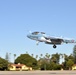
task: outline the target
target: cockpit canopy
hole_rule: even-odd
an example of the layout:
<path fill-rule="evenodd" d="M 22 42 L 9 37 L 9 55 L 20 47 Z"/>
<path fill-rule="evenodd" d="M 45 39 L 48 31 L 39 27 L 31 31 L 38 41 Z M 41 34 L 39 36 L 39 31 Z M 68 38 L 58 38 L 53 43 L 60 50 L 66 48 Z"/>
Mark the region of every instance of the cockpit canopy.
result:
<path fill-rule="evenodd" d="M 43 32 L 33 32 L 32 34 L 34 35 L 41 34 L 46 34 Z"/>
<path fill-rule="evenodd" d="M 40 32 L 34 32 L 31 34 L 36 35 Z"/>

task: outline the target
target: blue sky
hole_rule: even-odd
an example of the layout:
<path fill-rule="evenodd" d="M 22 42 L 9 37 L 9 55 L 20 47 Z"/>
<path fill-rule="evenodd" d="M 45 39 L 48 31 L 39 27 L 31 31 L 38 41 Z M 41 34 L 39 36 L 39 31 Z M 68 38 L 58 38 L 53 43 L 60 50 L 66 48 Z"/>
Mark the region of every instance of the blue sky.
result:
<path fill-rule="evenodd" d="M 72 38 L 76 39 L 76 0 L 0 0 L 0 53 L 1 51 L 0 56 L 5 58 L 5 56 L 6 52 L 11 53 L 11 61 L 13 61 L 13 54 L 16 54 L 18 56 L 21 54 L 26 53 L 26 51 L 30 54 L 38 55 L 43 54 L 45 55 L 47 53 L 51 54 L 56 53 L 65 53 L 69 55 L 69 54 L 73 52 L 73 48 L 75 44 L 63 44 L 59 46 L 55 49 L 52 48 L 52 45 L 48 45 L 43 43 L 40 43 L 37 47 L 35 41 L 31 40 L 26 37 L 29 32 L 28 32 L 29 30 L 34 31 L 42 31 L 50 35 L 68 37 L 68 38 Z"/>

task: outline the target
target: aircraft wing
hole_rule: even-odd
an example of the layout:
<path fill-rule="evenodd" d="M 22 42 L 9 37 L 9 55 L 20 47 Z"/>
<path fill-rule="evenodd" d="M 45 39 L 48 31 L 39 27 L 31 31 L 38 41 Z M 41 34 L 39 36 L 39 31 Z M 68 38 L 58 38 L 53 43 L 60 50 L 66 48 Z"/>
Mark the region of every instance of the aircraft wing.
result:
<path fill-rule="evenodd" d="M 59 37 L 45 37 L 46 40 L 50 40 L 51 42 L 46 41 L 48 42 L 46 42 L 44 43 L 51 44 L 61 44 L 63 41 L 63 39 Z"/>

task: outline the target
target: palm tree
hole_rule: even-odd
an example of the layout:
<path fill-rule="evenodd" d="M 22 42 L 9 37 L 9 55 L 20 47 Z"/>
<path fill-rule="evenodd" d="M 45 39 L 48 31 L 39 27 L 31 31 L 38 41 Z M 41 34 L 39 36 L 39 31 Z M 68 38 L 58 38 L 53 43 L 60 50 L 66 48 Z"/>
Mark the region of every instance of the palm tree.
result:
<path fill-rule="evenodd" d="M 9 63 L 9 54 L 7 53 L 6 53 L 5 58 Z"/>
<path fill-rule="evenodd" d="M 49 59 L 50 58 L 50 54 L 46 53 L 45 57 Z"/>
<path fill-rule="evenodd" d="M 14 53 L 14 63 L 15 61 L 16 53 L 15 55 Z"/>
<path fill-rule="evenodd" d="M 31 54 L 32 58 L 34 55 L 35 54 Z"/>
<path fill-rule="evenodd" d="M 36 55 L 36 60 L 38 57 L 38 55 Z"/>
<path fill-rule="evenodd" d="M 39 58 L 41 59 L 43 55 L 44 54 L 40 54 L 40 57 Z"/>
<path fill-rule="evenodd" d="M 9 53 L 9 62 L 11 62 L 11 53 Z"/>
<path fill-rule="evenodd" d="M 28 54 L 28 52 L 26 50 L 26 54 Z"/>

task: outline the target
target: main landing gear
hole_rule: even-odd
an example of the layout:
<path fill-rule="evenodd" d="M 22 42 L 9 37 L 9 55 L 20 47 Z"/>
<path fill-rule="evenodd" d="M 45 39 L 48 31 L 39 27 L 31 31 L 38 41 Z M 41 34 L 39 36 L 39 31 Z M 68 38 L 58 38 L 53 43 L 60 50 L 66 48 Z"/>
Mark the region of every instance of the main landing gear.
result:
<path fill-rule="evenodd" d="M 54 45 L 53 44 L 53 48 L 56 48 L 58 46 Z"/>

